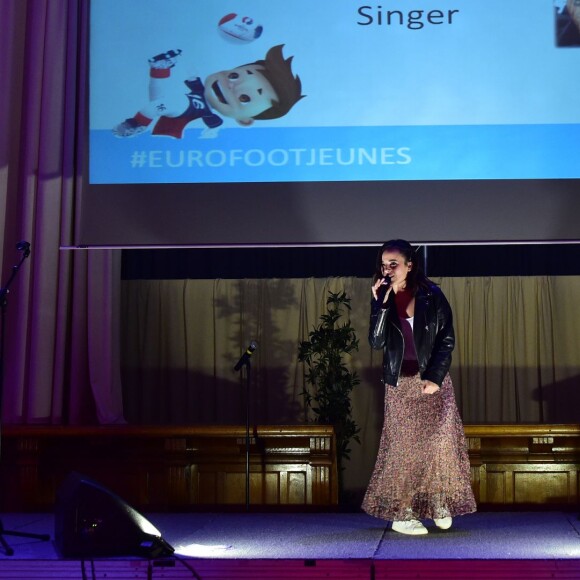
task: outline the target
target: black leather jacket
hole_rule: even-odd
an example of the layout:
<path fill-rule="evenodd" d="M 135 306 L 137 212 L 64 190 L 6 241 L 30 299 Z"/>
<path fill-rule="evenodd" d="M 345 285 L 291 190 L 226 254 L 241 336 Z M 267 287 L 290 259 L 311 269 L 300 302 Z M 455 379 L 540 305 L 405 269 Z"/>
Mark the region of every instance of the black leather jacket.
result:
<path fill-rule="evenodd" d="M 421 378 L 432 382 L 440 386 L 450 367 L 451 357 L 455 342 L 451 307 L 438 285 L 430 284 L 428 289 L 419 288 L 415 297 L 415 309 L 413 325 L 413 334 Z M 369 332 L 369 343 L 373 349 L 384 349 L 383 362 L 383 382 L 396 387 L 401 368 L 404 350 L 404 339 L 395 303 L 394 292 L 391 292 L 386 304 L 382 305 L 373 298 L 371 302 L 371 310 Z"/>

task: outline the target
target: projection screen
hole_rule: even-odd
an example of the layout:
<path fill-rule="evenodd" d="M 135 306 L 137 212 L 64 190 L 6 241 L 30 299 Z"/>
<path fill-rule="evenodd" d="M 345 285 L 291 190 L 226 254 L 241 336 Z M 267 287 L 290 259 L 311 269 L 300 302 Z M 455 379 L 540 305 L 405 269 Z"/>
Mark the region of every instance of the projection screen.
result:
<path fill-rule="evenodd" d="M 80 205 L 77 246 L 178 246 L 375 244 L 396 234 L 421 243 L 580 241 L 580 106 L 580 0 L 531 0 L 514 6 L 502 0 L 387 0 L 370 4 L 355 0 L 223 0 L 92 0 L 90 10 L 88 151 Z"/>

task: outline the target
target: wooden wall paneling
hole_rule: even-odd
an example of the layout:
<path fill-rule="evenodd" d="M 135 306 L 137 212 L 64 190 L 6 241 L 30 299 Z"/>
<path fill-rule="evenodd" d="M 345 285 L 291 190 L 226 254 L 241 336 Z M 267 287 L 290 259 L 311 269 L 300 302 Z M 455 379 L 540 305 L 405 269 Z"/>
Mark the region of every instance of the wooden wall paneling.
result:
<path fill-rule="evenodd" d="M 228 505 L 245 505 L 246 455 L 245 428 L 236 426 L 158 427 L 66 427 L 6 426 L 3 435 L 3 460 L 0 464 L 0 509 L 7 511 L 32 511 L 52 508 L 58 487 L 69 472 L 76 471 L 92 478 L 113 491 L 137 509 L 191 509 L 197 506 Z M 254 426 L 250 444 L 250 504 L 255 505 L 274 506 L 333 507 L 338 503 L 334 432 L 332 427 L 321 425 L 302 425 L 298 426 Z"/>
<path fill-rule="evenodd" d="M 577 505 L 580 498 L 578 483 L 578 471 L 580 464 L 580 424 L 566 425 L 466 425 L 465 430 L 469 449 L 475 495 L 480 505 L 513 507 L 524 506 L 564 507 Z"/>
<path fill-rule="evenodd" d="M 152 427 L 117 426 L 113 427 L 4 426 L 0 472 L 0 509 L 7 511 L 35 511 L 52 509 L 57 488 L 70 471 L 82 472 L 116 493 L 138 510 L 159 510 L 210 509 L 215 506 L 245 507 L 245 428 L 238 426 Z M 466 425 L 465 430 L 470 458 L 473 489 L 480 508 L 556 507 L 577 506 L 580 498 L 580 424 L 567 425 Z M 250 504 L 267 508 L 332 509 L 338 504 L 338 483 L 334 435 L 332 427 L 317 425 L 285 426 L 253 426 L 250 443 Z"/>

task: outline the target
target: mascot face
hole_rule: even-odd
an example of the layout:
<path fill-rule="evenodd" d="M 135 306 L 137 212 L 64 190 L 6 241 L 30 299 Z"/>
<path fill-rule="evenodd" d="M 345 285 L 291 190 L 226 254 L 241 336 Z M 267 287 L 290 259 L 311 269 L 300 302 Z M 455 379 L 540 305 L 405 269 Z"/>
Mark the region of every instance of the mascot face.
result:
<path fill-rule="evenodd" d="M 261 73 L 261 67 L 251 64 L 212 74 L 207 77 L 204 83 L 205 89 L 204 96 L 210 107 L 218 113 L 236 120 L 242 125 L 250 125 L 253 121 L 253 117 L 271 108 L 272 102 L 277 100 L 277 96 L 272 86 Z"/>

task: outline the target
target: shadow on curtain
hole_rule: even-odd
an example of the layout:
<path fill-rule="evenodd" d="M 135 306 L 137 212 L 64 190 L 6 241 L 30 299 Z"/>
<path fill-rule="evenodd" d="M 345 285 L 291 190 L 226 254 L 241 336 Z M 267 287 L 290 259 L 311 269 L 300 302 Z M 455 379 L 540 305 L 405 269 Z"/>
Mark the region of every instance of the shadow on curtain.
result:
<path fill-rule="evenodd" d="M 261 345 L 252 358 L 251 415 L 254 424 L 300 423 L 309 420 L 303 404 L 304 370 L 297 360 L 298 345 L 318 321 L 324 311 L 328 291 L 345 291 L 352 299 L 351 320 L 360 340 L 360 349 L 349 361 L 362 380 L 352 395 L 354 417 L 361 429 L 361 445 L 353 444 L 352 460 L 346 465 L 345 484 L 357 489 L 366 485 L 374 461 L 383 415 L 383 387 L 380 381 L 381 351 L 372 351 L 367 342 L 370 280 L 358 278 L 274 280 L 134 280 L 122 282 L 122 361 L 125 410 L 128 421 L 142 424 L 245 423 L 245 400 L 242 379 L 232 368 L 250 339 Z M 465 423 L 545 423 L 576 422 L 580 399 L 580 362 L 577 358 L 577 346 L 580 342 L 580 315 L 576 297 L 580 291 L 580 276 L 561 277 L 497 277 L 437 279 L 453 307 L 457 343 L 451 371 L 459 407 Z"/>

